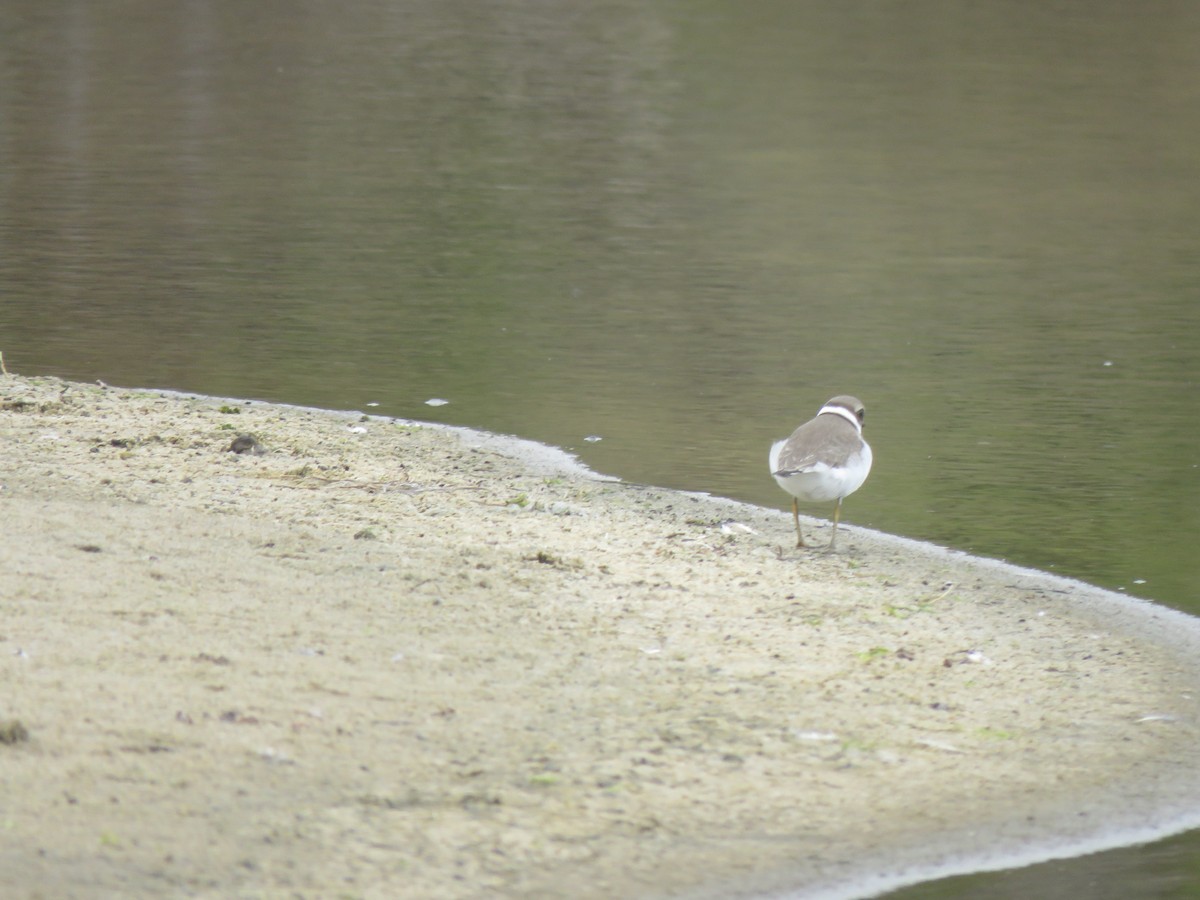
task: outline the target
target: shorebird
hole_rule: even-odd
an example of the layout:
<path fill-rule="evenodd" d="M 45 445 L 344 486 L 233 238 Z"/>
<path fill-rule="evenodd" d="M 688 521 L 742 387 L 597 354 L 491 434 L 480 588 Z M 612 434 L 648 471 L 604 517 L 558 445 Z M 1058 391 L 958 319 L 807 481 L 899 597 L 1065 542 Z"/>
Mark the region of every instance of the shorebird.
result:
<path fill-rule="evenodd" d="M 787 438 L 773 443 L 769 457 L 770 472 L 779 485 L 793 497 L 792 509 L 797 533 L 797 547 L 805 547 L 799 520 L 798 501 L 817 502 L 836 501 L 831 539 L 829 549 L 834 550 L 842 500 L 864 484 L 872 464 L 872 450 L 861 436 L 865 410 L 863 403 L 853 396 L 839 395 L 827 401 L 814 418 L 801 425 Z"/>

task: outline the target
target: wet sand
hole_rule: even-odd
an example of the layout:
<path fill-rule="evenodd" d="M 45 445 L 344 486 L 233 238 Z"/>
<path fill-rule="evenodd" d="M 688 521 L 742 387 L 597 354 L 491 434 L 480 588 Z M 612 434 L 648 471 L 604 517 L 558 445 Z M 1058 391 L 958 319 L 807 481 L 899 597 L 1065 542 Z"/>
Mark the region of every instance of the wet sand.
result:
<path fill-rule="evenodd" d="M 1031 859 L 1168 833 L 1200 821 L 1197 619 L 1081 584 L 846 526 L 837 555 L 795 550 L 790 513 L 598 478 L 551 449 L 472 431 L 258 403 L 0 376 L 0 605 L 0 895 L 31 896 L 724 897 L 795 891 L 807 896 L 859 896 L 942 871 Z M 241 434 L 256 435 L 260 453 L 227 450 Z M 810 537 L 826 543 L 828 523 L 804 520 Z"/>

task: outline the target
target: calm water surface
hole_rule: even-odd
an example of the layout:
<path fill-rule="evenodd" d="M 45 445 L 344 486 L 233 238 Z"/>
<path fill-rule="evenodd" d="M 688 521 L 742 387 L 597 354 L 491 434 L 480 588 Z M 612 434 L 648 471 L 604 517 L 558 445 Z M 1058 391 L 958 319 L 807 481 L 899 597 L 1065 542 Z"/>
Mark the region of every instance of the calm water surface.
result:
<path fill-rule="evenodd" d="M 815 3 L 649 2 L 363 2 L 17 3 L 8 3 L 0 39 L 0 350 L 12 371 L 343 408 L 466 424 L 574 448 L 592 467 L 630 479 L 786 506 L 766 469 L 766 449 L 837 392 L 864 398 L 877 469 L 845 508 L 845 520 L 1055 571 L 1200 613 L 1200 251 L 1200 6 L 1187 2 L 1063 4 Z M 1191 896 L 1200 882 L 1200 837 L 1188 835 L 1150 847 L 911 889 L 896 896 Z"/>

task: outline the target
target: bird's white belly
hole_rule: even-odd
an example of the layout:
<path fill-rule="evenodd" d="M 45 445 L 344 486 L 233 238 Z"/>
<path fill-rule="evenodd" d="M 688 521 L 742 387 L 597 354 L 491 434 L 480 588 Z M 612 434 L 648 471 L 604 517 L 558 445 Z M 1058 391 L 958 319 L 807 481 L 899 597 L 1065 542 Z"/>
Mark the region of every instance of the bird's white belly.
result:
<path fill-rule="evenodd" d="M 872 465 L 872 454 L 869 446 L 864 444 L 862 450 L 849 458 L 844 466 L 833 467 L 823 463 L 816 463 L 811 468 L 785 476 L 774 475 L 776 481 L 785 491 L 799 499 L 810 502 L 826 502 L 844 498 L 858 489 L 865 481 Z M 772 458 L 773 468 L 777 454 L 773 447 Z"/>

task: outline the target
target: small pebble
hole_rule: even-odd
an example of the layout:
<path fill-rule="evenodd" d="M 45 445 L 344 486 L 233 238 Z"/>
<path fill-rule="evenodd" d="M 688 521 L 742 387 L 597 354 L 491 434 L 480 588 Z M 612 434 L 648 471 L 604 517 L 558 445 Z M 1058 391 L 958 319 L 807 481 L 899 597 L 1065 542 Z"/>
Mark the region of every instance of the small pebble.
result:
<path fill-rule="evenodd" d="M 265 447 L 251 434 L 244 434 L 235 438 L 226 450 L 236 454 L 242 454 L 251 453 L 255 455 L 263 455 L 266 451 Z"/>

